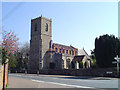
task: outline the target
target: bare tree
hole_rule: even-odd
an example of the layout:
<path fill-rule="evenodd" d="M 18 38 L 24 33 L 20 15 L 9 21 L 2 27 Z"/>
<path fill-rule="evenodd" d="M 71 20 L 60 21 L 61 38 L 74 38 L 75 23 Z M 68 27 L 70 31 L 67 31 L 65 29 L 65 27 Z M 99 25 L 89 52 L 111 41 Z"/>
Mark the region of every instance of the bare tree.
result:
<path fill-rule="evenodd" d="M 29 55 L 30 48 L 30 44 L 27 42 L 25 42 L 21 48 L 20 47 L 19 51 L 22 55 L 24 67 L 24 69 L 27 69 L 28 65 Z"/>

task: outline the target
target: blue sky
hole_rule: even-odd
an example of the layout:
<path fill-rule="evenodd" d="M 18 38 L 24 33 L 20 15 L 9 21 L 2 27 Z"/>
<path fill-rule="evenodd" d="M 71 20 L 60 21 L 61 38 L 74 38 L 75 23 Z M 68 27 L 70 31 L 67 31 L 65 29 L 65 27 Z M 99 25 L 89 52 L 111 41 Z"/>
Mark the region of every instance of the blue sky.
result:
<path fill-rule="evenodd" d="M 19 43 L 20 42 L 23 43 L 27 41 L 29 42 L 30 38 L 31 23 L 31 19 L 41 16 L 41 13 L 43 17 L 50 18 L 52 19 L 52 38 L 54 43 L 59 43 L 65 45 L 73 45 L 73 46 L 78 48 L 81 49 L 84 47 L 86 51 L 90 54 L 90 50 L 93 49 L 94 49 L 94 42 L 95 38 L 101 36 L 99 35 L 108 34 L 112 34 L 116 36 L 117 38 L 118 34 L 118 3 L 116 2 L 69 2 L 22 2 L 23 3 L 15 2 L 6 2 L 2 3 L 2 20 L 3 30 L 12 31 L 13 31 L 17 34 L 20 39 Z"/>

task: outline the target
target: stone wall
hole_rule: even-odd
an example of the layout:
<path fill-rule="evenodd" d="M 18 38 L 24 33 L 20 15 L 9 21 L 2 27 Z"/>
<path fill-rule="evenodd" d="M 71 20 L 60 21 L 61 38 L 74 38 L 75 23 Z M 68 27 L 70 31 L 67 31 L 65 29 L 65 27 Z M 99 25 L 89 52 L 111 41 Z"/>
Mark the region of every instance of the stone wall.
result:
<path fill-rule="evenodd" d="M 32 69 L 37 70 L 35 69 L 39 70 L 39 58 L 40 58 L 39 54 L 40 50 L 39 52 L 40 45 L 40 41 L 41 35 L 40 36 L 41 30 L 41 18 L 39 17 L 40 18 L 32 19 L 31 22 L 31 34 L 30 47 L 30 54 L 29 65 L 29 69 Z M 36 30 L 35 28 L 36 25 Z"/>
<path fill-rule="evenodd" d="M 46 60 L 45 58 L 45 53 L 49 50 L 50 44 L 51 39 L 52 41 L 52 25 L 51 27 L 52 21 L 49 19 L 47 19 L 43 17 L 41 17 L 41 33 L 40 33 L 42 41 L 42 48 L 41 46 L 42 52 L 42 61 L 44 62 L 42 62 L 44 70 L 46 67 L 47 69 L 46 65 L 45 61 L 46 63 L 45 59 Z M 46 32 L 46 23 L 48 25 L 48 29 Z"/>
<path fill-rule="evenodd" d="M 98 68 L 94 69 L 90 68 L 88 69 L 78 69 L 74 70 L 76 69 L 71 69 L 57 70 L 40 70 L 39 72 L 42 74 L 49 74 L 62 75 L 66 75 L 79 76 L 116 76 L 117 75 L 116 68 L 105 68 L 107 69 L 102 68 Z M 112 74 L 108 74 L 111 72 L 112 72 Z"/>
<path fill-rule="evenodd" d="M 53 69 L 39 70 L 39 75 L 40 74 L 44 74 L 55 75 L 64 75 L 79 76 L 100 76 L 98 77 L 105 76 L 116 77 L 117 75 L 117 74 L 116 70 L 117 72 L 116 68 L 93 68 L 95 69 L 90 68 L 88 69 L 65 69 L 61 70 L 63 69 L 59 70 L 57 69 Z M 23 70 L 13 70 L 12 69 L 11 73 L 16 73 L 16 72 L 17 71 L 17 73 L 24 73 L 26 72 Z M 31 70 L 27 71 L 27 73 L 33 74 L 37 74 L 38 72 L 38 71 L 31 71 L 33 70 L 29 71 Z M 112 74 L 109 73 L 113 72 L 112 73 Z"/>

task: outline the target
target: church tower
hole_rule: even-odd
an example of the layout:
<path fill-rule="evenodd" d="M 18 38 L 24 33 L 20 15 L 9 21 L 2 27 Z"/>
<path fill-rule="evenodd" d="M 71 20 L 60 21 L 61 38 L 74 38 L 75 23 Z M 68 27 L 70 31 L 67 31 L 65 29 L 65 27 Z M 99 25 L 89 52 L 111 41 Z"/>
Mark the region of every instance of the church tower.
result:
<path fill-rule="evenodd" d="M 50 43 L 52 39 L 52 20 L 50 19 L 45 18 L 41 16 L 41 17 L 36 18 L 31 20 L 31 33 L 30 48 L 30 53 L 29 66 L 29 70 L 36 70 L 34 71 L 38 70 L 46 68 L 45 67 L 45 56 L 46 52 L 50 47 Z"/>

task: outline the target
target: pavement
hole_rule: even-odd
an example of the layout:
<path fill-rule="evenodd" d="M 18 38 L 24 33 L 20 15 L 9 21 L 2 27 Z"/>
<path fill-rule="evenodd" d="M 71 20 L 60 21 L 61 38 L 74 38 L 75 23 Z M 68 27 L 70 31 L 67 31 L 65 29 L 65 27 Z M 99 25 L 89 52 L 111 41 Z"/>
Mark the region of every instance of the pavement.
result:
<path fill-rule="evenodd" d="M 113 90 L 116 90 L 114 89 L 119 87 L 118 86 L 118 78 L 102 77 L 93 77 L 77 76 L 73 76 L 57 75 L 48 75 L 38 74 L 40 75 L 32 74 L 9 74 L 8 83 L 8 88 L 114 88 Z"/>
<path fill-rule="evenodd" d="M 56 85 L 44 82 L 39 82 L 39 83 L 34 81 L 28 80 L 30 79 L 26 79 L 20 78 L 10 77 L 8 80 L 9 84 L 8 82 L 8 87 L 6 88 L 73 88 L 69 86 L 70 87 L 61 85 Z"/>

